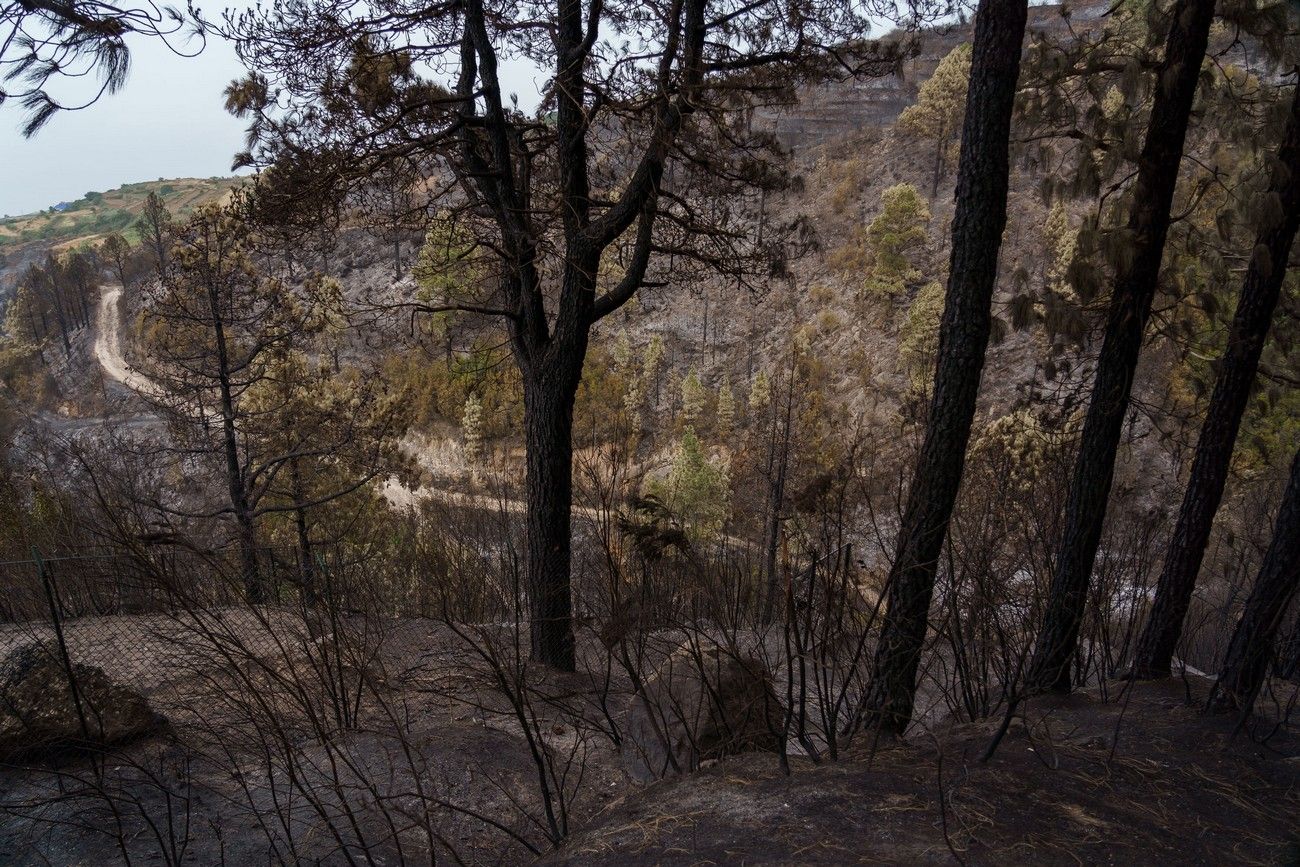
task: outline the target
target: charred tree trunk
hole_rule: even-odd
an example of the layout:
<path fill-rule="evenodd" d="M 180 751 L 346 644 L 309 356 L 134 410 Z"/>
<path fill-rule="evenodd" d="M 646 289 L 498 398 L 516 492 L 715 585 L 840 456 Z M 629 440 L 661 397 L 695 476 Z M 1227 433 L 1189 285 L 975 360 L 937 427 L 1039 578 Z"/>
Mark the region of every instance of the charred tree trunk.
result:
<path fill-rule="evenodd" d="M 149 240 L 159 274 L 165 273 L 167 269 L 167 252 L 163 224 L 156 221 L 151 223 L 150 230 L 151 236 Z"/>
<path fill-rule="evenodd" d="M 1295 618 L 1290 636 L 1279 648 L 1279 673 L 1281 677 L 1295 680 L 1300 674 L 1300 618 Z"/>
<path fill-rule="evenodd" d="M 267 597 L 260 574 L 260 568 L 257 555 L 255 530 L 251 511 L 246 507 L 236 509 L 235 513 L 237 528 L 237 543 L 239 552 L 241 579 L 247 602 L 251 604 L 263 604 Z"/>
<path fill-rule="evenodd" d="M 83 274 L 79 279 L 77 285 L 78 296 L 77 300 L 80 308 L 81 323 L 81 327 L 89 329 L 91 320 L 89 304 L 90 287 Z"/>
<path fill-rule="evenodd" d="M 303 599 L 309 611 L 314 609 L 317 598 L 313 552 L 304 504 L 306 500 L 303 488 L 299 459 L 295 457 L 289 461 L 291 490 L 294 501 L 294 512 Z"/>
<path fill-rule="evenodd" d="M 593 323 L 623 306 L 642 285 L 655 248 L 653 234 L 663 169 L 685 117 L 696 110 L 692 98 L 705 76 L 706 2 L 689 0 L 677 5 L 672 27 L 681 29 L 671 53 L 679 58 L 660 65 L 664 80 L 676 69 L 671 98 L 665 85 L 645 150 L 618 200 L 593 219 L 588 169 L 587 137 L 593 119 L 585 99 L 591 88 L 583 72 L 597 32 L 598 14 L 588 24 L 580 2 L 563 2 L 558 7 L 553 34 L 556 50 L 555 170 L 558 180 L 564 247 L 555 309 L 548 312 L 540 250 L 548 247 L 529 215 L 533 213 L 530 155 L 502 100 L 497 55 L 481 0 L 467 0 L 463 5 L 464 27 L 460 43 L 461 63 L 456 88 L 462 131 L 457 137 L 466 180 L 499 227 L 505 264 L 500 287 L 507 309 L 493 311 L 507 320 L 512 352 L 523 377 L 527 463 L 527 568 L 533 660 L 567 671 L 575 668 L 570 571 L 571 567 L 572 445 L 573 408 Z M 597 276 L 603 251 L 635 225 L 635 241 L 623 276 L 612 288 L 598 295 Z"/>
<path fill-rule="evenodd" d="M 1268 195 L 1278 199 L 1277 219 L 1259 231 L 1199 440 L 1191 472 L 1149 617 L 1138 646 L 1133 671 L 1135 676 L 1149 678 L 1168 676 L 1229 470 L 1232 453 L 1287 268 L 1288 258 L 1300 221 L 1300 88 L 1291 103 L 1291 112 Z"/>
<path fill-rule="evenodd" d="M 774 620 L 777 602 L 784 599 L 784 588 L 777 565 L 777 557 L 781 533 L 781 516 L 784 506 L 790 447 L 794 382 L 798 367 L 792 356 L 786 388 L 784 411 L 779 422 L 774 419 L 769 444 L 767 464 L 769 480 L 764 527 L 762 575 L 765 589 L 762 611 L 762 622 L 769 623 Z"/>
<path fill-rule="evenodd" d="M 1273 537 L 1241 618 L 1233 634 L 1216 687 L 1216 695 L 1222 703 L 1248 713 L 1263 683 L 1283 617 L 1300 587 L 1300 450 L 1292 461 L 1289 480 L 1277 518 Z"/>
<path fill-rule="evenodd" d="M 152 249 L 159 275 L 166 273 L 168 264 L 167 259 L 167 227 L 169 218 L 162 202 L 156 195 L 151 194 L 147 200 L 144 215 L 144 231 L 148 232 L 147 242 Z"/>
<path fill-rule="evenodd" d="M 1055 690 L 1068 692 L 1071 687 L 1071 660 L 1076 648 L 1094 561 L 1100 540 L 1125 413 L 1161 263 L 1188 122 L 1214 12 L 1214 0 L 1180 0 L 1173 9 L 1164 58 L 1156 73 L 1155 96 L 1134 190 L 1127 228 L 1133 251 L 1127 264 L 1117 269 L 1105 333 L 1065 511 L 1065 521 L 1044 622 L 1037 640 L 1026 682 L 1029 691 Z"/>
<path fill-rule="evenodd" d="M 31 311 L 31 306 L 30 302 L 27 306 L 27 311 L 29 326 L 34 337 L 38 356 L 42 365 L 47 364 L 44 354 L 44 340 L 47 335 L 43 316 L 42 314 L 41 327 L 38 331 L 37 322 Z"/>
<path fill-rule="evenodd" d="M 226 469 L 229 500 L 236 523 L 242 583 L 248 601 L 254 605 L 266 601 L 265 589 L 261 579 L 256 550 L 256 540 L 252 505 L 249 500 L 247 487 L 239 457 L 231 368 L 219 298 L 216 289 L 211 289 L 208 293 L 210 315 L 212 319 L 217 357 L 217 373 L 222 424 L 222 443 Z"/>
<path fill-rule="evenodd" d="M 902 735 L 912 716 L 916 674 L 924 640 L 937 566 L 961 479 L 991 325 L 991 300 L 996 281 L 999 250 L 1006 219 L 1010 124 L 1018 77 L 1027 12 L 1026 0 L 982 0 L 978 9 L 959 170 L 948 282 L 933 392 L 925 438 L 905 510 L 896 557 L 888 580 L 888 606 L 865 707 L 868 723 L 886 733 Z"/>
<path fill-rule="evenodd" d="M 68 320 L 59 288 L 54 286 L 51 291 L 56 321 L 59 327 L 60 334 L 65 351 L 65 357 L 70 358 L 71 354 L 70 335 Z"/>
<path fill-rule="evenodd" d="M 573 408 L 585 352 L 580 350 L 539 369 L 525 369 L 525 410 L 527 514 L 527 554 L 526 571 L 530 609 L 531 658 L 562 671 L 574 671 L 575 664 L 570 577 L 571 564 L 572 452 Z"/>
<path fill-rule="evenodd" d="M 948 145 L 947 138 L 948 133 L 945 125 L 941 120 L 939 133 L 936 138 L 936 147 L 932 172 L 931 199 L 936 199 L 943 171 L 945 151 Z"/>

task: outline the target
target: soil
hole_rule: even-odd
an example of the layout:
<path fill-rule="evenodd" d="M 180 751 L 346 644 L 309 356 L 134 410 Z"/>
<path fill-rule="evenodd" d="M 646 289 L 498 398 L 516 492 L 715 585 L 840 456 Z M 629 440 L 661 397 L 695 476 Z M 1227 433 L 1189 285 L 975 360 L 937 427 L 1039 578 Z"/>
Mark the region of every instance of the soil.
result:
<path fill-rule="evenodd" d="M 472 863 L 528 863 L 550 847 L 528 736 L 486 666 L 461 636 L 441 624 L 423 620 L 351 623 L 349 647 L 334 657 L 321 652 L 330 635 L 312 642 L 291 612 L 214 609 L 200 613 L 79 618 L 64 625 L 72 661 L 97 665 L 116 681 L 141 691 L 170 724 L 166 734 L 129 744 L 98 758 L 79 754 L 47 755 L 0 767 L 0 865 L 151 863 L 236 864 L 283 863 L 404 863 L 436 859 Z M 540 702 L 532 711 L 537 722 L 530 734 L 546 738 L 561 761 L 575 760 L 566 803 L 571 828 L 597 812 L 623 785 L 616 747 L 597 734 L 565 722 L 592 691 L 580 676 L 572 683 L 546 684 L 567 695 L 562 710 Z M 363 649 L 370 671 L 350 725 L 335 725 L 332 703 L 317 673 Z M 14 624 L 0 631 L 0 650 L 48 636 L 44 625 Z M 484 627 L 475 642 L 503 640 L 503 627 Z M 507 834 L 480 815 L 512 829 Z"/>
<path fill-rule="evenodd" d="M 1015 722 L 990 762 L 980 762 L 999 721 L 961 725 L 902 743 L 867 745 L 839 761 L 816 765 L 793 757 L 788 777 L 774 756 L 736 756 L 687 778 L 661 782 L 628 793 L 546 860 L 547 864 L 590 865 L 933 863 L 994 864 L 1291 864 L 1300 859 L 1300 739 L 1282 730 L 1261 744 L 1249 735 L 1270 732 L 1267 726 L 1238 731 L 1234 718 L 1200 711 L 1209 681 L 1139 683 L 1117 700 L 1101 703 L 1094 693 L 1038 700 Z"/>
<path fill-rule="evenodd" d="M 365 624 L 373 677 L 352 726 L 318 728 L 284 685 L 308 682 L 320 656 L 289 612 L 212 609 L 206 627 L 169 615 L 78 619 L 65 626 L 70 653 L 143 692 L 171 724 L 170 732 L 123 747 L 99 762 L 80 755 L 49 756 L 28 767 L 0 767 L 0 864 L 101 864 L 130 863 L 411 863 L 436 859 L 474 864 L 526 864 L 551 849 L 528 737 L 543 737 L 552 747 L 566 779 L 568 841 L 540 859 L 547 864 L 832 864 L 868 862 L 997 864 L 1146 863 L 1293 863 L 1300 854 L 1300 742 L 1292 729 L 1201 712 L 1210 681 L 1203 678 L 1139 684 L 1034 701 L 1016 718 L 991 761 L 980 761 L 1000 721 L 918 726 L 904 743 L 875 743 L 861 735 L 838 761 L 809 762 L 791 742 L 788 776 L 774 754 L 730 756 L 688 776 L 640 786 L 624 776 L 616 747 L 600 728 L 626 706 L 626 684 L 614 682 L 603 707 L 597 677 L 530 675 L 537 721 L 527 734 L 483 659 L 452 628 L 424 619 Z M 507 661 L 514 632 L 504 625 L 476 629 L 475 643 L 495 642 Z M 0 639 L 5 645 L 38 636 L 14 625 Z M 519 834 L 516 838 L 478 817 L 493 817 Z M 309 710 L 327 717 L 331 704 L 319 700 Z M 278 725 L 267 728 L 265 707 L 274 707 Z"/>

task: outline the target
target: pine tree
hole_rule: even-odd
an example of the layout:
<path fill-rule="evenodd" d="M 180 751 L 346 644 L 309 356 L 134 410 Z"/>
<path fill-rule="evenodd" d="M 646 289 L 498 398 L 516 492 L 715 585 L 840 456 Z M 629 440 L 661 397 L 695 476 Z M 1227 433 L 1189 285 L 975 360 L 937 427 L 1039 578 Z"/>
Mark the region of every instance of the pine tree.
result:
<path fill-rule="evenodd" d="M 259 565 L 256 520 L 263 490 L 253 481 L 271 469 L 258 463 L 265 457 L 254 446 L 250 432 L 250 418 L 268 414 L 256 395 L 283 365 L 283 358 L 304 330 L 301 309 L 282 284 L 261 274 L 254 263 L 252 231 L 233 211 L 213 205 L 201 207 L 176 233 L 175 257 L 157 285 L 150 286 L 146 296 L 144 340 L 153 366 L 150 374 L 165 385 L 157 397 L 177 433 L 193 440 L 192 453 L 209 456 L 220 469 L 228 493 L 224 512 L 233 518 L 244 590 L 250 602 L 265 602 L 269 588 Z"/>
<path fill-rule="evenodd" d="M 1043 228 L 1043 233 L 1048 259 L 1046 275 L 1047 288 L 1052 292 L 1073 299 L 1075 294 L 1069 279 L 1077 248 L 1077 231 L 1073 229 L 1063 204 L 1058 201 L 1053 204 Z"/>
<path fill-rule="evenodd" d="M 1079 237 L 1080 230 L 1074 227 L 1062 202 L 1056 200 L 1050 209 L 1041 230 L 1045 260 L 1042 291 L 1037 293 L 1028 288 L 1014 296 L 1009 303 L 1011 326 L 1020 331 L 1039 321 L 1043 324 L 1050 350 L 1054 354 L 1062 352 L 1067 344 L 1076 344 L 1088 334 L 1089 326 L 1084 300 L 1074 285 L 1081 269 Z"/>
<path fill-rule="evenodd" d="M 472 238 L 463 226 L 456 224 L 447 214 L 440 214 L 430 221 L 412 272 L 419 288 L 417 299 L 423 303 L 452 299 L 468 300 L 477 297 L 483 275 L 482 264 Z"/>
<path fill-rule="evenodd" d="M 696 371 L 693 366 L 681 381 L 681 395 L 683 419 L 687 425 L 693 425 L 698 422 L 703 415 L 707 396 Z"/>
<path fill-rule="evenodd" d="M 687 425 L 677 447 L 667 479 L 661 483 L 652 482 L 648 486 L 649 492 L 661 498 L 672 513 L 680 518 L 690 534 L 698 538 L 709 539 L 721 529 L 730 515 L 730 484 L 727 468 L 708 460 L 693 427 Z"/>
<path fill-rule="evenodd" d="M 1139 641 L 1133 672 L 1142 677 L 1167 677 L 1225 485 L 1234 447 L 1281 291 L 1294 239 L 1300 227 L 1300 87 L 1293 96 L 1287 126 L 1275 163 L 1270 187 L 1263 196 L 1268 203 L 1257 235 L 1206 416 L 1199 435 L 1193 465 L 1146 626 Z"/>
<path fill-rule="evenodd" d="M 630 336 L 625 328 L 620 330 L 612 350 L 612 356 L 617 370 L 625 375 L 631 370 L 633 362 L 633 351 Z"/>
<path fill-rule="evenodd" d="M 271 353 L 264 376 L 239 399 L 245 457 L 253 474 L 266 476 L 268 483 L 252 490 L 252 505 L 261 536 L 269 543 L 297 547 L 303 596 L 309 607 L 319 596 L 315 550 L 353 532 L 361 516 L 381 512 L 376 483 L 404 461 L 396 438 L 407 427 L 406 400 L 388 390 L 386 383 L 352 368 L 338 368 L 323 360 L 327 354 L 319 351 L 320 338 L 329 334 L 307 325 L 297 348 L 282 346 Z M 319 360 L 310 359 L 305 349 L 310 347 Z"/>
<path fill-rule="evenodd" d="M 935 148 L 931 198 L 936 197 L 949 153 L 961 130 L 971 64 L 971 44 L 960 44 L 942 58 L 932 75 L 920 87 L 916 103 L 903 110 L 897 121 L 897 129 L 915 136 L 933 141 Z"/>
<path fill-rule="evenodd" d="M 633 376 L 628 379 L 624 397 L 624 406 L 627 416 L 630 433 L 634 436 L 638 436 L 642 431 L 644 419 L 642 410 L 645 402 L 644 381 L 640 376 Z"/>
<path fill-rule="evenodd" d="M 624 383 L 623 404 L 626 414 L 630 432 L 634 437 L 640 433 L 643 422 L 642 410 L 645 400 L 645 389 L 644 362 L 637 357 L 626 329 L 621 329 L 612 351 L 615 372 L 622 377 Z M 651 348 L 647 347 L 647 358 Z"/>
<path fill-rule="evenodd" d="M 132 261 L 132 251 L 129 243 L 125 237 L 119 233 L 115 232 L 109 234 L 102 243 L 100 247 L 103 256 L 112 268 L 119 283 L 124 289 L 127 288 Z"/>
<path fill-rule="evenodd" d="M 158 273 L 164 272 L 168 264 L 167 248 L 170 242 L 170 234 L 173 228 L 172 215 L 159 195 L 152 190 L 147 197 L 140 217 L 135 224 L 135 228 L 153 255 Z"/>
<path fill-rule="evenodd" d="M 657 408 L 659 400 L 659 379 L 660 369 L 664 353 L 664 344 L 661 336 L 655 334 L 646 346 L 642 367 L 642 379 L 647 389 L 653 386 L 653 393 L 652 402 Z"/>
<path fill-rule="evenodd" d="M 446 305 L 491 318 L 503 335 L 522 383 L 526 506 L 526 577 L 532 659 L 571 672 L 575 665 L 572 613 L 574 409 L 594 328 L 648 285 L 661 285 L 683 260 L 730 279 L 765 273 L 785 256 L 783 239 L 760 244 L 736 227 L 734 203 L 788 184 L 784 150 L 764 124 L 749 124 L 755 109 L 772 104 L 774 81 L 781 96 L 846 70 L 853 76 L 897 71 L 904 47 L 894 40 L 862 40 L 863 12 L 824 2 L 791 10 L 783 0 L 762 0 L 723 10 L 695 0 L 663 6 L 583 0 L 562 3 L 543 14 L 525 5 L 492 6 L 474 2 L 399 11 L 372 4 L 354 5 L 341 15 L 333 0 L 301 0 L 228 18 L 223 34 L 237 41 L 255 80 L 231 89 L 231 107 L 250 121 L 249 146 L 238 162 L 259 168 L 308 166 L 313 187 L 342 207 L 374 188 L 375 167 L 396 160 L 430 173 L 417 190 L 440 197 L 472 226 L 493 271 L 491 303 Z M 526 55 L 545 80 L 537 83 L 548 104 L 541 114 L 510 104 L 500 64 Z M 634 59 L 615 46 L 635 41 Z M 616 279 L 602 266 L 620 262 Z"/>
<path fill-rule="evenodd" d="M 922 287 L 908 310 L 906 318 L 900 333 L 899 352 L 900 361 L 913 389 L 920 394 L 929 395 L 934 372 L 934 365 L 939 346 L 940 324 L 944 308 L 945 288 L 940 282 L 933 281 Z"/>
<path fill-rule="evenodd" d="M 37 309 L 40 301 L 33 292 L 24 285 L 16 287 L 4 311 L 3 338 L 0 342 L 0 350 L 4 356 L 5 362 L 0 368 L 5 375 L 5 384 L 14 389 L 22 396 L 29 397 L 13 380 L 13 375 L 29 365 L 24 362 L 33 357 L 39 360 L 41 364 L 45 364 L 44 348 L 48 334 L 42 327 Z"/>
<path fill-rule="evenodd" d="M 1156 73 L 1156 93 L 1133 189 L 1125 237 L 1130 245 L 1117 265 L 1103 346 L 1099 354 L 1092 391 L 1066 505 L 1065 519 L 1044 621 L 1025 680 L 1029 691 L 1068 691 L 1072 688 L 1071 661 L 1075 652 L 1112 483 L 1117 451 L 1145 330 L 1157 285 L 1189 120 L 1214 15 L 1215 0 L 1180 0 L 1172 7 L 1164 57 Z"/>
<path fill-rule="evenodd" d="M 760 369 L 754 376 L 751 386 L 747 404 L 751 424 L 770 405 L 771 393 L 770 381 L 766 371 Z"/>
<path fill-rule="evenodd" d="M 1300 589 L 1300 450 L 1292 460 L 1289 478 L 1275 522 L 1273 536 L 1240 619 L 1233 633 L 1215 689 L 1219 703 L 1243 712 L 1249 712 L 1264 681 L 1270 663 L 1274 656 L 1276 639 L 1289 607 Z"/>
<path fill-rule="evenodd" d="M 719 388 L 716 406 L 716 431 L 719 438 L 723 440 L 729 438 L 734 429 L 735 415 L 735 399 L 729 374 L 724 373 Z"/>
<path fill-rule="evenodd" d="M 934 384 L 923 444 L 903 515 L 897 551 L 888 577 L 885 619 L 873 661 L 872 676 L 863 709 L 868 724 L 886 734 L 901 736 L 910 723 L 916 692 L 916 677 L 924 644 L 937 569 L 959 489 L 992 322 L 991 302 L 997 278 L 999 251 L 1006 223 L 1009 174 L 1009 138 L 1027 16 L 1026 0 L 981 0 L 976 16 L 970 78 L 962 136 L 947 290 L 945 298 Z"/>
<path fill-rule="evenodd" d="M 461 421 L 462 429 L 462 445 L 466 463 L 472 467 L 477 467 L 482 457 L 483 448 L 482 415 L 482 403 L 477 394 L 472 392 L 466 399 Z"/>
<path fill-rule="evenodd" d="M 909 286 L 918 282 L 922 276 L 914 261 L 917 253 L 928 241 L 926 229 L 930 219 L 930 210 L 914 186 L 904 183 L 885 189 L 881 196 L 881 210 L 868 226 L 865 237 L 871 261 L 864 288 L 867 296 L 874 300 L 891 300 L 905 295 Z"/>

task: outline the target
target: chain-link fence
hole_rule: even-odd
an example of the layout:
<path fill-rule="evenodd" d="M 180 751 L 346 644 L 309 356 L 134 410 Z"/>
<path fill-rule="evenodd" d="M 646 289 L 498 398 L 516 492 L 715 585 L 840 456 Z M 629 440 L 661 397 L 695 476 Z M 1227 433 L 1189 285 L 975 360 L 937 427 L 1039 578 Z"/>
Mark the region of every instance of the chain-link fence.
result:
<path fill-rule="evenodd" d="M 186 849 L 200 849 L 202 863 L 242 863 L 239 846 L 252 861 L 319 862 L 341 857 L 339 848 L 363 850 L 375 840 L 428 853 L 463 845 L 441 843 L 428 827 L 393 831 L 396 816 L 409 809 L 426 816 L 444 811 L 491 847 L 499 831 L 478 821 L 442 791 L 448 771 L 430 771 L 428 720 L 455 721 L 455 709 L 477 701 L 474 681 L 446 677 L 467 654 L 453 630 L 425 615 L 406 588 L 418 579 L 397 580 L 376 565 L 321 547 L 305 565 L 292 550 L 258 550 L 257 602 L 248 599 L 249 580 L 238 555 L 177 550 L 132 552 L 78 551 L 0 563 L 0 854 L 0 863 L 73 846 L 90 863 L 106 863 L 127 851 L 161 856 L 166 863 L 188 863 Z M 350 841 L 299 838 L 307 826 L 346 831 Z M 460 762 L 456 750 L 438 750 L 436 762 Z"/>
<path fill-rule="evenodd" d="M 144 690 L 173 674 L 185 613 L 196 609 L 219 610 L 243 606 L 236 578 L 239 574 L 228 556 L 182 551 L 166 551 L 137 554 L 85 551 L 47 556 L 35 549 L 29 559 L 0 562 L 0 660 L 24 645 L 37 644 L 53 648 L 71 665 L 91 666 L 104 670 L 113 680 Z M 267 548 L 258 552 L 262 579 L 269 588 L 291 587 L 299 566 L 282 551 Z"/>

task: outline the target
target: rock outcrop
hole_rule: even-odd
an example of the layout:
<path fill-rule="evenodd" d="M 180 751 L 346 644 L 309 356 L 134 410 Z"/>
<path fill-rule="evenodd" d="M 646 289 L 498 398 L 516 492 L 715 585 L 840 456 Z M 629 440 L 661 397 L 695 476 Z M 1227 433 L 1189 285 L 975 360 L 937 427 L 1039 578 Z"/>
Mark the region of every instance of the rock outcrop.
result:
<path fill-rule="evenodd" d="M 67 669 L 56 645 L 34 642 L 15 648 L 0 664 L 0 760 L 62 749 L 110 746 L 161 730 L 164 721 L 140 694 L 112 680 L 98 667 L 73 663 L 70 669 L 77 688 L 74 693 Z"/>

